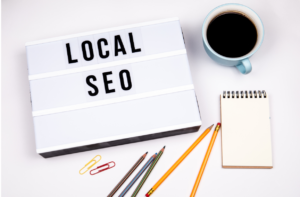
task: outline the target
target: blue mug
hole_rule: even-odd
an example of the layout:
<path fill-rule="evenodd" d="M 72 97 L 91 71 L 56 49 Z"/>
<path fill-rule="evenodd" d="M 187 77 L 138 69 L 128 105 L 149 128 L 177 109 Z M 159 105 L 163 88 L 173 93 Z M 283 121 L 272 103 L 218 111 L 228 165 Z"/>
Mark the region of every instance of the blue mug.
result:
<path fill-rule="evenodd" d="M 205 49 L 207 53 L 213 60 L 222 65 L 227 66 L 235 66 L 243 74 L 247 74 L 251 72 L 252 68 L 249 58 L 258 50 L 261 45 L 263 41 L 264 35 L 264 29 L 263 24 L 261 20 L 257 14 L 251 9 L 245 6 L 240 4 L 231 3 L 229 4 L 225 4 L 217 7 L 210 12 L 205 19 L 202 28 L 202 36 Z M 225 13 L 231 13 L 233 12 L 237 12 L 242 14 L 252 21 L 256 28 L 257 32 L 257 40 L 255 45 L 251 51 L 247 54 L 243 56 L 235 58 L 231 58 L 223 56 L 215 52 L 211 47 L 208 42 L 207 37 L 207 29 L 211 21 L 218 16 Z"/>

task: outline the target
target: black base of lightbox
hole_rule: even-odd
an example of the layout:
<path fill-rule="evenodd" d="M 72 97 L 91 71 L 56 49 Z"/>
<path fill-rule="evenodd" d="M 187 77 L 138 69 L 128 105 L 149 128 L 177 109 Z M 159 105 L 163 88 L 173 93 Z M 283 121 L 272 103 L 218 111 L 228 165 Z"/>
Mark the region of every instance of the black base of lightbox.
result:
<path fill-rule="evenodd" d="M 87 151 L 104 148 L 115 146 L 132 143 L 144 141 L 149 140 L 166 137 L 189 133 L 196 132 L 200 129 L 201 125 L 198 126 L 181 129 L 169 131 L 158 133 L 140 136 L 124 139 L 106 142 L 104 142 L 93 144 L 65 149 L 53 151 L 49 152 L 39 153 L 42 157 L 47 158 L 58 156 L 75 153 Z"/>

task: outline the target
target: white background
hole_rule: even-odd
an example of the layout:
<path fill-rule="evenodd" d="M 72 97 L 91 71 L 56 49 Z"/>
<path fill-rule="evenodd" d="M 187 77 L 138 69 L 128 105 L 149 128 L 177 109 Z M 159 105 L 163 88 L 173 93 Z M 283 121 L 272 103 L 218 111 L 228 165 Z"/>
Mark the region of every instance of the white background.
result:
<path fill-rule="evenodd" d="M 196 196 L 226 196 L 230 197 L 277 196 L 300 197 L 300 132 L 299 128 L 300 98 L 299 60 L 300 44 L 300 2 L 296 0 L 275 1 L 267 0 L 235 1 L 253 9 L 262 19 L 265 29 L 265 39 L 260 49 L 251 59 L 253 70 L 249 75 L 244 76 L 234 68 L 223 67 L 213 62 L 204 51 L 201 35 L 201 27 L 205 17 L 214 7 L 228 2 L 219 0 L 176 1 L 172 0 L 130 1 L 71 0 L 31 1 L 3 0 L 2 5 L 2 192 L 4 197 L 26 196 L 30 197 L 77 196 L 106 196 L 142 154 L 149 150 L 148 158 L 166 144 L 165 152 L 139 194 L 142 197 L 164 173 L 207 127 L 220 121 L 220 109 L 219 96 L 223 90 L 267 90 L 270 100 L 271 125 L 274 169 L 222 169 L 221 164 L 221 134 L 218 135 Z M 31 41 L 136 23 L 167 18 L 177 16 L 181 21 L 193 78 L 203 121 L 200 131 L 196 133 L 160 139 L 46 159 L 35 153 L 35 140 L 31 112 L 25 43 Z M 155 192 L 152 196 L 171 196 L 180 197 L 189 196 L 212 134 L 212 131 Z M 97 154 L 101 155 L 102 159 L 97 166 L 115 160 L 116 167 L 94 176 L 78 174 L 79 169 Z M 134 188 L 129 191 L 128 196 L 132 194 Z"/>

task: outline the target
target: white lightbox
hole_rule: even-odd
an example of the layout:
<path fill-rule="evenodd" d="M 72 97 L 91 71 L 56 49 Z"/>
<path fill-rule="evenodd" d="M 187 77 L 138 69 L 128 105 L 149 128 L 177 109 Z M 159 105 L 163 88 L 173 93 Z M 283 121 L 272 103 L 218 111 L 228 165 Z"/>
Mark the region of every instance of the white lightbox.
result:
<path fill-rule="evenodd" d="M 119 27 L 33 42 L 27 43 L 26 47 L 34 126 L 35 132 L 37 153 L 46 158 L 56 156 L 146 140 L 199 131 L 201 120 L 189 67 L 183 36 L 178 18 L 172 18 L 163 20 Z"/>

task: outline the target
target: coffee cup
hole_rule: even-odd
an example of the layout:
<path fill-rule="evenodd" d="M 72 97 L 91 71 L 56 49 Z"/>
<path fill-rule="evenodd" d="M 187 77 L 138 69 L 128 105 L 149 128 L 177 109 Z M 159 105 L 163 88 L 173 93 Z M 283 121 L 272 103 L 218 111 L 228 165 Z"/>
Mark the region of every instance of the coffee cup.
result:
<path fill-rule="evenodd" d="M 252 66 L 249 59 L 260 47 L 263 41 L 264 35 L 264 29 L 262 21 L 256 13 L 251 9 L 243 5 L 229 3 L 231 4 L 225 4 L 217 7 L 210 12 L 205 19 L 202 28 L 202 35 L 204 47 L 207 53 L 213 60 L 222 65 L 227 66 L 234 66 L 243 74 L 247 74 L 251 72 Z"/>

